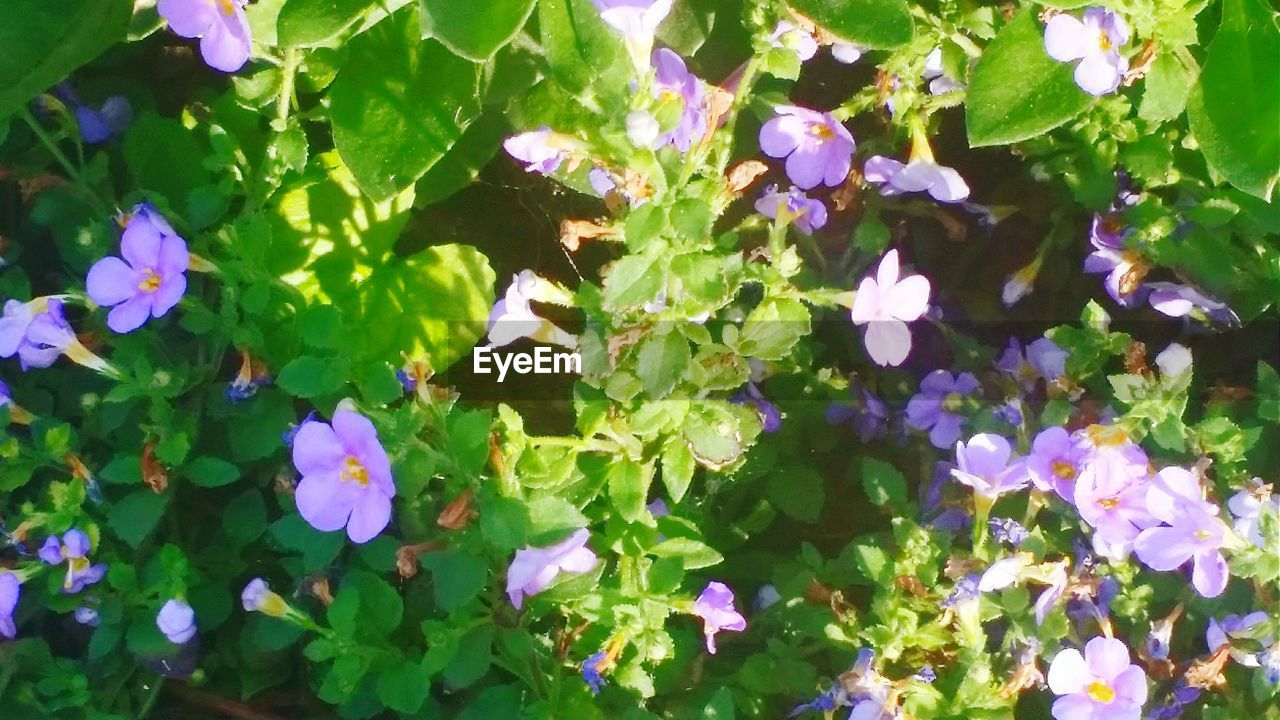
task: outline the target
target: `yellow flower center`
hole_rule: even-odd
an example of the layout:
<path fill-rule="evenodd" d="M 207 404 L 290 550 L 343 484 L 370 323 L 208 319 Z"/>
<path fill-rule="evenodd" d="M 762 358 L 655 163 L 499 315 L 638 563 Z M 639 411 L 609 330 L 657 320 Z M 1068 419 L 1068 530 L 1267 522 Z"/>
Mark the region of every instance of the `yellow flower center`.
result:
<path fill-rule="evenodd" d="M 227 16 L 233 16 L 236 8 L 233 0 L 215 0 L 215 3 L 220 11 Z"/>
<path fill-rule="evenodd" d="M 368 485 L 369 479 L 367 470 L 357 458 L 349 455 L 345 458 L 343 467 L 340 474 L 340 479 L 345 482 L 353 482 L 363 487 Z"/>
<path fill-rule="evenodd" d="M 1053 474 L 1060 479 L 1065 480 L 1069 480 L 1075 477 L 1076 473 L 1076 467 L 1070 462 L 1061 459 L 1057 459 L 1052 462 L 1051 467 Z"/>
<path fill-rule="evenodd" d="M 1105 32 L 1099 32 L 1098 37 L 1098 45 L 1101 50 L 1105 52 L 1112 48 L 1112 44 L 1107 33 Z"/>
<path fill-rule="evenodd" d="M 1098 500 L 1097 503 L 1101 508 L 1108 511 L 1114 509 L 1118 504 L 1118 499 L 1114 497 L 1109 498 L 1103 498 Z"/>
<path fill-rule="evenodd" d="M 1110 446 L 1115 446 L 1122 445 L 1128 442 L 1128 435 L 1123 429 L 1115 425 L 1092 425 L 1085 432 L 1096 447 Z"/>
<path fill-rule="evenodd" d="M 1197 540 L 1206 540 L 1212 538 L 1212 532 L 1208 530 L 1201 529 L 1196 531 L 1194 535 Z"/>
<path fill-rule="evenodd" d="M 1086 690 L 1087 695 L 1092 699 L 1096 701 L 1109 704 L 1115 699 L 1116 692 L 1106 684 L 1100 681 L 1095 681 L 1088 686 Z"/>
<path fill-rule="evenodd" d="M 73 586 L 75 576 L 80 573 L 88 569 L 90 565 L 88 558 L 84 557 L 72 557 L 68 559 L 68 568 L 64 583 L 64 590 L 70 590 Z"/>
<path fill-rule="evenodd" d="M 144 270 L 142 280 L 138 283 L 138 288 L 145 293 L 153 293 L 160 287 L 162 280 L 161 276 L 153 270 Z"/>
<path fill-rule="evenodd" d="M 815 124 L 809 130 L 810 134 L 819 139 L 829 139 L 834 137 L 834 131 L 825 124 Z"/>

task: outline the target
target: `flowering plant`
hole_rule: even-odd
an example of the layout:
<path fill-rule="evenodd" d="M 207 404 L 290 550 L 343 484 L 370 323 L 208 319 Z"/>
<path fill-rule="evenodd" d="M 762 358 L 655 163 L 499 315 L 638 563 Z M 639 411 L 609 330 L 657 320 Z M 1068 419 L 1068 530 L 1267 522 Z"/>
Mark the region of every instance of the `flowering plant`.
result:
<path fill-rule="evenodd" d="M 1280 382 L 1276 354 L 1280 240 L 1276 12 L 1260 0 L 970 3 L 899 0 L 94 0 L 6 0 L 0 17 L 0 521 L 0 716 L 43 718 L 750 718 L 1150 720 L 1280 718 L 1280 596 Z"/>

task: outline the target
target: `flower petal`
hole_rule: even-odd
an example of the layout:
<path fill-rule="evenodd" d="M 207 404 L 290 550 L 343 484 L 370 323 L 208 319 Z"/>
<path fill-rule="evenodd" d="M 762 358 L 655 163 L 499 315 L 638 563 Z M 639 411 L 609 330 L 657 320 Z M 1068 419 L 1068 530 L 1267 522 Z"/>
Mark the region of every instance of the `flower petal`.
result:
<path fill-rule="evenodd" d="M 1105 637 L 1095 637 L 1086 644 L 1084 654 L 1088 668 L 1093 675 L 1110 685 L 1112 681 L 1130 665 L 1130 655 L 1127 647 L 1121 640 Z"/>
<path fill-rule="evenodd" d="M 135 214 L 128 223 L 121 237 L 121 253 L 130 266 L 136 269 L 156 268 L 159 264 L 159 255 L 162 242 L 162 236 L 155 227 L 143 217 Z"/>
<path fill-rule="evenodd" d="M 871 359 L 880 366 L 899 366 L 903 363 L 911 350 L 911 334 L 909 328 L 903 322 L 896 320 L 878 320 L 868 324 L 864 338 L 864 344 Z"/>
<path fill-rule="evenodd" d="M 1101 96 L 1112 92 L 1117 89 L 1127 67 L 1127 63 L 1115 53 L 1089 53 L 1077 66 L 1074 73 L 1075 82 L 1083 90 L 1094 96 Z"/>
<path fill-rule="evenodd" d="M 316 421 L 306 421 L 300 427 L 294 438 L 292 452 L 292 457 L 295 468 L 304 476 L 330 473 L 338 474 L 345 452 L 332 427 L 325 423 Z"/>
<path fill-rule="evenodd" d="M 798 146 L 786 159 L 785 168 L 788 178 L 798 187 L 803 190 L 808 190 L 814 188 L 822 182 L 826 173 L 826 159 L 824 155 L 822 146 L 815 143 L 806 143 Z"/>
<path fill-rule="evenodd" d="M 937 201 L 945 203 L 953 203 L 965 200 L 969 195 L 969 187 L 961 175 L 952 168 L 944 166 L 937 166 L 935 181 L 928 189 L 928 193 Z"/>
<path fill-rule="evenodd" d="M 152 297 L 143 293 L 117 305 L 108 315 L 107 322 L 108 327 L 115 332 L 123 334 L 128 333 L 143 325 L 150 316 L 152 311 Z"/>
<path fill-rule="evenodd" d="M 922 275 L 910 275 L 903 278 L 888 291 L 885 303 L 890 314 L 897 319 L 905 321 L 914 321 L 924 314 L 928 308 L 928 304 L 930 292 L 930 281 Z"/>
<path fill-rule="evenodd" d="M 351 483 L 343 483 L 336 471 L 304 475 L 296 490 L 295 499 L 299 513 L 313 528 L 325 532 L 335 531 L 346 525 L 353 509 L 351 492 L 345 488 L 354 487 Z"/>
<path fill-rule="evenodd" d="M 139 293 L 139 273 L 119 258 L 112 256 L 107 256 L 95 263 L 90 269 L 86 279 L 86 290 L 91 300 L 101 306 L 111 306 L 119 304 Z"/>
<path fill-rule="evenodd" d="M 171 30 L 176 34 L 182 37 L 191 38 L 197 37 L 205 33 L 213 22 L 216 11 L 212 4 L 203 0 L 158 0 L 156 7 L 159 15 L 167 21 Z"/>
<path fill-rule="evenodd" d="M 1222 553 L 1215 551 L 1198 553 L 1194 559 L 1192 578 L 1192 584 L 1201 596 L 1211 598 L 1219 596 L 1225 589 L 1229 579 L 1229 572 L 1226 560 Z"/>
<path fill-rule="evenodd" d="M 1193 537 L 1189 531 L 1170 527 L 1159 527 L 1142 530 L 1134 541 L 1134 550 L 1140 560 L 1154 571 L 1170 571 L 1178 568 L 1191 558 L 1197 549 Z"/>
<path fill-rule="evenodd" d="M 1046 53 L 1056 61 L 1067 62 L 1085 57 L 1091 48 L 1090 33 L 1080 20 L 1066 13 L 1060 13 L 1050 18 L 1045 27 L 1044 42 Z"/>
<path fill-rule="evenodd" d="M 1071 695 L 1083 692 L 1090 679 L 1090 672 L 1084 658 L 1078 650 L 1072 649 L 1066 649 L 1057 654 L 1051 662 L 1047 679 L 1048 687 L 1057 695 Z M 1055 711 L 1055 717 L 1059 716 Z"/>
<path fill-rule="evenodd" d="M 236 72 L 244 66 L 251 54 L 251 37 L 247 18 L 243 10 L 237 7 L 231 17 L 219 14 L 200 41 L 201 55 L 210 67 L 229 73 Z"/>
<path fill-rule="evenodd" d="M 870 277 L 865 277 L 859 285 L 850 312 L 851 320 L 856 324 L 864 324 L 876 319 L 880 316 L 880 289 L 875 280 Z"/>
<path fill-rule="evenodd" d="M 391 499 L 372 486 L 363 488 L 351 511 L 347 526 L 347 533 L 352 542 L 362 544 L 377 536 L 389 523 L 391 515 Z"/>
<path fill-rule="evenodd" d="M 878 287 L 887 295 L 896 283 L 899 277 L 899 272 L 900 266 L 898 253 L 896 249 L 891 249 L 882 258 L 877 268 L 876 279 Z"/>

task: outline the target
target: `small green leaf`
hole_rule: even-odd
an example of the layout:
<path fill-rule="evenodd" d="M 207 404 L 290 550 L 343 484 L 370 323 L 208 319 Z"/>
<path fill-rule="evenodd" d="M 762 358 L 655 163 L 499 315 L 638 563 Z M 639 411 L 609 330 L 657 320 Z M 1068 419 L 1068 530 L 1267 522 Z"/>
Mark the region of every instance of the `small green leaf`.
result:
<path fill-rule="evenodd" d="M 604 305 L 609 310 L 623 310 L 635 308 L 654 300 L 661 289 L 664 278 L 664 264 L 660 258 L 641 255 L 627 255 L 613 263 L 610 267 L 604 283 Z"/>
<path fill-rule="evenodd" d="M 362 14 L 375 5 L 375 0 L 288 0 L 280 10 L 277 22 L 277 43 L 287 46 L 312 46 L 324 43 L 356 22 Z"/>
<path fill-rule="evenodd" d="M 606 474 L 606 481 L 611 501 L 621 517 L 628 522 L 637 522 L 645 512 L 645 505 L 653 473 L 653 465 L 642 465 L 626 458 L 618 458 L 611 463 Z"/>
<path fill-rule="evenodd" d="M 860 470 L 861 482 L 865 492 L 872 503 L 881 507 L 888 505 L 894 508 L 904 507 L 907 501 L 907 493 L 905 479 L 900 471 L 891 464 L 865 456 L 861 461 Z"/>
<path fill-rule="evenodd" d="M 1075 85 L 1071 64 L 1057 62 L 1048 56 L 1043 45 L 1042 29 L 1036 21 L 1034 10 L 1024 9 L 1002 29 L 984 52 L 975 67 L 966 99 L 966 122 L 970 146 L 977 147 L 1014 143 L 1038 136 L 1069 121 L 1090 106 L 1090 96 Z"/>
<path fill-rule="evenodd" d="M 167 504 L 166 498 L 147 489 L 135 491 L 110 508 L 108 514 L 107 523 L 114 533 L 132 547 L 136 548 L 149 535 L 163 515 Z"/>
<path fill-rule="evenodd" d="M 799 300 L 769 298 L 759 304 L 750 314 L 744 324 L 737 349 L 743 356 L 764 360 L 776 360 L 788 357 L 796 343 L 811 332 L 810 312 Z"/>
<path fill-rule="evenodd" d="M 346 367 L 344 363 L 334 358 L 324 358 L 307 355 L 292 360 L 282 368 L 277 379 L 277 385 L 290 394 L 305 399 L 336 393 L 346 385 Z"/>
<path fill-rule="evenodd" d="M 664 446 L 661 460 L 662 480 L 673 503 L 679 503 L 685 495 L 690 485 L 696 464 L 693 454 L 684 442 L 679 437 L 673 437 Z"/>
<path fill-rule="evenodd" d="M 224 460 L 202 456 L 195 459 L 186 465 L 183 473 L 196 485 L 204 487 L 219 487 L 230 484 L 239 479 L 240 473 L 236 466 Z"/>
<path fill-rule="evenodd" d="M 886 49 L 899 47 L 911 40 L 914 30 L 910 10 L 905 0 L 787 0 L 791 7 L 837 37 L 867 48 Z"/>
<path fill-rule="evenodd" d="M 434 37 L 458 55 L 476 62 L 485 62 L 502 47 L 509 43 L 522 29 L 529 17 L 535 4 L 534 0 L 487 0 L 475 3 L 460 3 L 455 0 L 419 0 L 422 37 Z"/>
<path fill-rule="evenodd" d="M 766 493 L 770 501 L 785 514 L 801 522 L 812 523 L 819 521 L 825 498 L 822 476 L 812 468 L 802 467 L 788 468 L 770 475 L 766 487 Z"/>
<path fill-rule="evenodd" d="M 420 664 L 402 659 L 379 673 L 377 680 L 377 698 L 388 708 L 399 713 L 410 714 L 418 713 L 430 690 L 430 677 L 423 670 Z"/>
<path fill-rule="evenodd" d="M 1189 74 L 1176 55 L 1166 52 L 1157 56 L 1145 78 L 1143 85 L 1143 94 L 1139 109 L 1139 118 L 1155 122 L 1166 122 L 1177 118 L 1183 111 L 1186 105 L 1190 89 Z"/>
<path fill-rule="evenodd" d="M 488 573 L 488 566 L 479 558 L 457 548 L 440 552 L 426 553 L 421 559 L 422 564 L 432 573 L 434 588 L 434 596 L 438 607 L 446 613 L 452 613 L 474 597 L 484 588 Z"/>
<path fill-rule="evenodd" d="M 680 380 L 689 362 L 690 352 L 688 341 L 680 332 L 673 330 L 664 334 L 650 335 L 641 342 L 636 357 L 636 372 L 648 396 L 653 400 L 661 399 L 668 395 Z"/>
<path fill-rule="evenodd" d="M 679 558 L 686 570 L 698 569 L 715 565 L 723 561 L 723 556 L 713 548 L 700 541 L 690 538 L 670 538 L 659 543 L 652 548 L 651 553 L 660 558 Z"/>

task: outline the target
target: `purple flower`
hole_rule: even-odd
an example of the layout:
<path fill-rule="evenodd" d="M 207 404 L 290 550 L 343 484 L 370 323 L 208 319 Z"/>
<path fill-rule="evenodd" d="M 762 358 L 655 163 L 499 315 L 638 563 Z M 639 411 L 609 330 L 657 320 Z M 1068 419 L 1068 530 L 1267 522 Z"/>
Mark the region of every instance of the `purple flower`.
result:
<path fill-rule="evenodd" d="M 1235 312 L 1225 303 L 1210 297 L 1187 285 L 1165 282 L 1151 282 L 1146 286 L 1149 291 L 1148 300 L 1152 308 L 1169 317 L 1206 317 L 1213 321 L 1228 325 L 1239 325 L 1239 319 Z"/>
<path fill-rule="evenodd" d="M 864 345 L 872 360 L 881 366 L 898 366 L 906 359 L 911 347 L 911 335 L 906 323 L 918 319 L 928 308 L 930 285 L 928 279 L 921 275 L 909 275 L 900 278 L 898 253 L 896 249 L 889 251 L 880 262 L 875 275 L 862 278 L 849 313 L 855 325 L 868 325 L 864 338 Z"/>
<path fill-rule="evenodd" d="M 556 171 L 577 144 L 572 138 L 554 132 L 546 125 L 537 130 L 524 132 L 507 138 L 503 141 L 503 146 L 507 153 L 526 164 L 526 171 L 545 175 Z"/>
<path fill-rule="evenodd" d="M 1082 438 L 1074 437 L 1061 427 L 1049 427 L 1037 434 L 1032 443 L 1031 452 L 1023 461 L 1030 480 L 1042 492 L 1054 492 L 1069 503 L 1073 501 L 1076 480 L 1090 455 L 1090 446 Z"/>
<path fill-rule="evenodd" d="M 1009 518 L 990 518 L 988 525 L 992 538 L 997 542 L 1009 545 L 1016 548 L 1026 541 L 1030 533 L 1018 522 Z"/>
<path fill-rule="evenodd" d="M 396 494 L 389 458 L 379 441 L 373 423 L 359 413 L 340 409 L 333 414 L 332 425 L 315 420 L 304 422 L 299 428 L 292 447 L 293 463 L 302 477 L 295 492 L 298 511 L 312 527 L 325 532 L 346 528 L 348 536 L 355 543 L 367 542 L 383 530 L 391 519 L 391 500 Z"/>
<path fill-rule="evenodd" d="M 1051 662 L 1047 679 L 1049 687 L 1059 697 L 1052 706 L 1052 714 L 1055 720 L 1138 720 L 1141 709 L 1147 698 L 1147 677 L 1140 667 L 1130 663 L 1129 651 L 1122 641 L 1111 638 L 1095 637 L 1086 644 L 1083 656 L 1076 649 L 1066 649 L 1056 655 Z"/>
<path fill-rule="evenodd" d="M 187 288 L 185 273 L 191 263 L 185 240 L 172 232 L 164 232 L 168 224 L 161 225 L 152 221 L 153 213 L 135 212 L 129 219 L 121 238 L 121 252 L 124 259 L 113 256 L 102 258 L 90 268 L 86 282 L 87 293 L 94 302 L 103 306 L 115 306 L 106 319 L 108 326 L 117 333 L 128 333 L 138 328 L 150 317 L 161 318 L 179 302 Z"/>
<path fill-rule="evenodd" d="M 997 359 L 994 364 L 997 369 L 1017 379 L 1024 388 L 1034 387 L 1036 381 L 1039 377 L 1052 382 L 1065 375 L 1065 361 L 1070 354 L 1048 338 L 1039 338 L 1028 345 L 1024 357 L 1021 344 L 1017 338 L 1010 338 L 1007 348 Z"/>
<path fill-rule="evenodd" d="M 979 598 L 982 576 L 976 573 L 969 573 L 958 580 L 951 594 L 941 602 L 941 607 L 946 608 L 951 608 L 961 603 L 974 600 Z"/>
<path fill-rule="evenodd" d="M 581 666 L 581 675 L 593 694 L 598 694 L 608 682 L 602 676 L 602 668 L 606 663 L 606 651 L 601 650 L 585 659 Z"/>
<path fill-rule="evenodd" d="M 867 158 L 863 170 L 866 181 L 882 185 L 880 191 L 882 195 L 890 196 L 913 192 L 927 192 L 936 202 L 953 203 L 964 201 L 969 196 L 969 188 L 958 172 L 949 167 L 939 165 L 931 158 L 912 158 L 907 164 L 879 155 Z"/>
<path fill-rule="evenodd" d="M 1142 281 L 1151 266 L 1137 251 L 1126 249 L 1124 240 L 1131 228 L 1125 227 L 1112 217 L 1095 214 L 1090 227 L 1090 243 L 1095 249 L 1085 259 L 1083 268 L 1085 273 L 1107 273 L 1104 286 L 1108 294 L 1121 306 L 1129 307 L 1140 300 L 1139 292 L 1142 288 Z"/>
<path fill-rule="evenodd" d="M 1230 645 L 1233 636 L 1239 634 L 1243 636 L 1251 628 L 1270 619 L 1266 611 L 1257 611 L 1243 616 L 1231 614 L 1224 617 L 1219 621 L 1211 617 L 1207 626 L 1205 638 L 1209 653 L 1214 653 L 1224 645 Z M 1250 667 L 1260 667 L 1259 655 L 1233 647 L 1230 651 L 1231 657 L 1241 664 Z M 1269 641 L 1263 641 L 1262 646 L 1264 650 L 1273 644 Z"/>
<path fill-rule="evenodd" d="M 829 713 L 835 710 L 838 704 L 836 696 L 838 692 L 838 688 L 831 688 L 816 697 L 812 700 L 802 703 L 794 707 L 787 715 L 788 718 L 793 718 L 809 712 L 820 713 Z"/>
<path fill-rule="evenodd" d="M 568 305 L 571 299 L 563 289 L 527 269 L 514 276 L 502 299 L 496 302 L 489 317 L 487 331 L 488 340 L 487 347 L 493 348 L 505 346 L 522 338 L 529 338 L 539 342 L 554 344 L 566 347 L 576 347 L 578 338 L 536 314 L 529 303 L 536 301 Z"/>
<path fill-rule="evenodd" d="M 759 136 L 760 146 L 765 155 L 775 158 L 787 158 L 785 165 L 787 175 L 800 189 L 809 190 L 821 184 L 833 187 L 840 185 L 849 174 L 855 143 L 851 133 L 830 113 L 822 113 L 794 105 L 780 105 L 774 108 L 777 116 L 764 123 Z"/>
<path fill-rule="evenodd" d="M 0 357 L 9 357 L 18 354 L 23 371 L 33 368 L 46 368 L 52 365 L 62 353 L 77 350 L 77 362 L 83 361 L 96 369 L 101 369 L 106 363 L 90 353 L 79 345 L 74 332 L 62 313 L 62 300 L 56 297 L 41 297 L 25 303 L 14 300 L 7 301 L 4 307 L 4 315 L 0 319 Z"/>
<path fill-rule="evenodd" d="M 97 583 L 105 576 L 107 568 L 105 564 L 91 565 L 87 556 L 91 549 L 91 540 L 83 531 L 72 529 L 63 535 L 61 541 L 55 536 L 49 536 L 37 554 L 46 564 L 55 566 L 67 562 L 67 571 L 62 590 L 69 595 L 79 592 L 85 587 Z"/>
<path fill-rule="evenodd" d="M 261 578 L 254 578 L 243 588 L 241 596 L 242 606 L 246 612 L 261 612 L 272 617 L 284 617 L 289 613 L 290 608 L 286 601 L 278 594 L 271 590 L 266 581 Z"/>
<path fill-rule="evenodd" d="M 805 235 L 811 235 L 814 230 L 822 228 L 827 223 L 827 210 L 820 200 L 808 198 L 804 193 L 794 186 L 784 193 L 779 191 L 777 185 L 769 185 L 762 196 L 755 202 L 755 209 L 765 217 L 792 224 Z"/>
<path fill-rule="evenodd" d="M 1086 9 L 1081 20 L 1065 13 L 1054 15 L 1046 25 L 1044 36 L 1045 50 L 1050 57 L 1060 62 L 1082 61 L 1075 68 L 1074 76 L 1076 84 L 1084 91 L 1095 96 L 1105 95 L 1118 89 L 1128 69 L 1128 62 L 1117 49 L 1129 41 L 1129 27 L 1119 15 L 1099 7 Z"/>
<path fill-rule="evenodd" d="M 734 395 L 730 401 L 739 404 L 747 404 L 754 408 L 761 420 L 762 428 L 765 433 L 775 433 L 781 428 L 782 420 L 782 415 L 777 406 L 767 399 L 754 382 L 749 381 L 744 389 Z"/>
<path fill-rule="evenodd" d="M 1258 655 L 1258 659 L 1262 667 L 1262 676 L 1265 683 L 1270 686 L 1274 686 L 1280 683 L 1280 641 L 1272 643 L 1271 647 Z"/>
<path fill-rule="evenodd" d="M 194 611 L 187 603 L 178 599 L 170 599 L 162 607 L 156 616 L 156 625 L 171 643 L 179 645 L 184 644 L 193 638 L 197 631 Z"/>
<path fill-rule="evenodd" d="M 21 582 L 14 573 L 0 571 L 0 635 L 11 639 L 16 636 L 16 626 L 13 617 L 20 594 Z"/>
<path fill-rule="evenodd" d="M 1092 449 L 1074 487 L 1073 499 L 1080 516 L 1095 529 L 1094 544 L 1097 551 L 1111 558 L 1122 558 L 1127 555 L 1140 530 L 1157 523 L 1147 510 L 1147 489 L 1149 485 L 1149 461 L 1141 448 L 1129 441 L 1122 431 L 1109 426 L 1092 426 L 1080 436 L 1089 442 Z"/>
<path fill-rule="evenodd" d="M 818 42 L 811 33 L 785 20 L 780 20 L 774 30 L 767 38 L 771 47 L 781 49 L 788 49 L 794 52 L 800 62 L 805 62 L 811 59 L 816 55 L 818 48 Z"/>
<path fill-rule="evenodd" d="M 942 47 L 935 47 L 926 57 L 922 77 L 929 82 L 929 92 L 933 95 L 939 95 L 956 90 L 964 89 L 964 85 L 947 76 L 944 71 L 943 66 Z"/>
<path fill-rule="evenodd" d="M 1268 513 L 1274 516 L 1280 512 L 1280 499 L 1259 487 L 1241 490 L 1229 499 L 1227 505 L 1230 512 L 1236 519 L 1234 526 L 1235 533 L 1260 548 L 1268 547 L 1266 538 L 1262 534 L 1260 525 L 1262 514 Z"/>
<path fill-rule="evenodd" d="M 588 172 L 587 176 L 588 182 L 594 191 L 601 197 L 606 197 L 609 193 L 618 189 L 618 184 L 610 172 L 604 168 L 599 166 L 594 166 Z"/>
<path fill-rule="evenodd" d="M 711 581 L 695 601 L 692 613 L 703 620 L 707 652 L 716 654 L 715 634 L 721 630 L 742 631 L 746 628 L 745 618 L 735 609 L 733 592 L 728 586 L 716 581 Z"/>
<path fill-rule="evenodd" d="M 1164 524 L 1142 530 L 1134 542 L 1134 552 L 1143 563 L 1154 570 L 1167 571 L 1176 569 L 1189 561 L 1193 563 L 1192 584 L 1203 597 L 1216 597 L 1222 593 L 1229 579 L 1227 562 L 1220 549 L 1226 542 L 1228 527 L 1217 515 L 1219 507 L 1204 500 L 1195 474 L 1183 468 L 1169 467 L 1157 473 L 1146 494 L 1146 507 L 1152 517 Z"/>
<path fill-rule="evenodd" d="M 955 480 L 972 488 L 976 494 L 993 499 L 1003 494 L 1021 489 L 1027 484 L 1028 478 L 1016 465 L 1010 466 L 1012 448 L 1006 439 L 998 435 L 982 433 L 972 437 L 968 443 L 958 442 L 956 446 L 957 467 L 951 471 Z"/>
<path fill-rule="evenodd" d="M 930 440 L 934 447 L 941 449 L 949 448 L 959 439 L 961 427 L 966 418 L 958 412 L 963 408 L 965 396 L 971 395 L 979 389 L 979 384 L 975 376 L 968 372 L 955 375 L 940 369 L 930 373 L 921 381 L 920 392 L 908 401 L 906 412 L 906 423 L 917 430 L 929 430 Z"/>
<path fill-rule="evenodd" d="M 80 606 L 75 609 L 73 613 L 73 619 L 79 624 L 91 627 L 97 627 L 100 623 L 100 617 L 98 612 L 93 608 L 85 606 Z"/>
<path fill-rule="evenodd" d="M 638 70 L 645 68 L 650 56 L 655 35 L 660 24 L 671 11 L 674 0 L 592 0 L 602 20 L 623 35 L 624 45 Z"/>
<path fill-rule="evenodd" d="M 675 52 L 666 48 L 661 48 L 653 52 L 653 63 L 655 70 L 653 95 L 661 102 L 680 102 L 682 106 L 681 114 L 675 127 L 657 137 L 652 147 L 656 149 L 668 144 L 674 145 L 681 153 L 687 152 L 694 143 L 699 141 L 707 134 L 706 86 L 703 81 L 689 72 L 683 59 Z"/>
<path fill-rule="evenodd" d="M 157 9 L 160 16 L 166 20 L 174 33 L 185 38 L 200 38 L 200 48 L 202 56 L 207 64 L 215 69 L 230 73 L 239 70 L 250 58 L 252 43 L 251 30 L 244 8 L 249 0 L 158 0 Z"/>
<path fill-rule="evenodd" d="M 852 43 L 838 41 L 831 44 L 831 52 L 832 58 L 838 62 L 846 65 L 855 63 L 862 55 L 865 51 L 865 48 Z"/>
<path fill-rule="evenodd" d="M 826 410 L 825 417 L 829 424 L 851 424 L 861 440 L 865 443 L 885 435 L 888 429 L 889 409 L 885 402 L 857 383 L 850 386 L 851 403 L 832 403 Z"/>
<path fill-rule="evenodd" d="M 560 572 L 585 573 L 593 568 L 598 558 L 586 544 L 589 537 L 588 529 L 580 528 L 560 543 L 544 548 L 526 547 L 517 551 L 508 569 L 506 591 L 513 606 L 519 610 L 522 606 L 524 597 L 535 595 L 548 587 Z"/>

